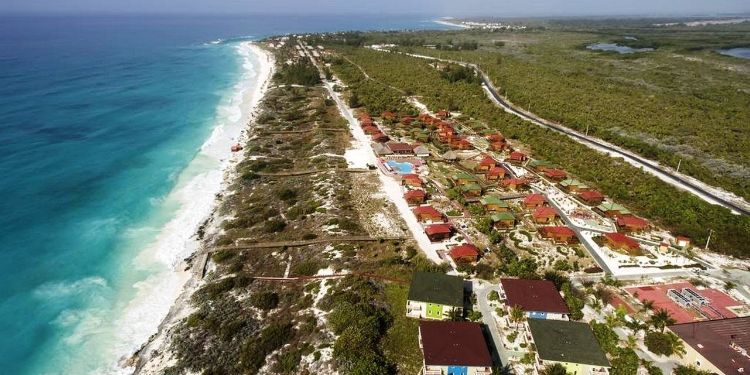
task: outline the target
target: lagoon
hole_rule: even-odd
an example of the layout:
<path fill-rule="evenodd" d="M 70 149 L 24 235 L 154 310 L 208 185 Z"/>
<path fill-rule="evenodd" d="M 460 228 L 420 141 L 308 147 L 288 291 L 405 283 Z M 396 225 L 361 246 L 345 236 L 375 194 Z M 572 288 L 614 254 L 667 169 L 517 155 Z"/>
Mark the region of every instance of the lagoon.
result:
<path fill-rule="evenodd" d="M 597 43 L 586 46 L 586 48 L 592 50 L 596 50 L 616 52 L 622 54 L 626 54 L 642 52 L 649 52 L 655 50 L 652 48 L 634 48 L 622 45 L 611 43 Z"/>
<path fill-rule="evenodd" d="M 718 50 L 719 54 L 745 59 L 750 59 L 750 47 L 742 47 L 738 48 L 724 49 Z"/>

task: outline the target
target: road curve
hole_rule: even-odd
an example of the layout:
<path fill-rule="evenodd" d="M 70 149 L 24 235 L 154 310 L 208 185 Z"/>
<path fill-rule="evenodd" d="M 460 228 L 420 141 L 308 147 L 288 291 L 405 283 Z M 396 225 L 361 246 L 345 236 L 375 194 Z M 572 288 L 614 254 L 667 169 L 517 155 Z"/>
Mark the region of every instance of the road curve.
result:
<path fill-rule="evenodd" d="M 499 94 L 489 78 L 476 64 L 422 55 L 399 52 L 395 52 L 409 56 L 431 60 L 435 60 L 462 65 L 473 69 L 480 75 L 484 88 L 488 95 L 495 103 L 506 111 L 535 124 L 561 133 L 589 147 L 616 157 L 622 157 L 632 164 L 636 164 L 660 179 L 676 187 L 689 192 L 710 203 L 715 204 L 745 215 L 750 215 L 750 205 L 743 201 L 744 204 L 734 202 L 719 195 L 710 189 L 692 181 L 687 177 L 664 167 L 653 161 L 618 147 L 600 139 L 588 136 L 558 124 L 553 123 L 530 113 L 517 109 Z M 386 49 L 374 49 L 383 52 L 394 52 Z"/>

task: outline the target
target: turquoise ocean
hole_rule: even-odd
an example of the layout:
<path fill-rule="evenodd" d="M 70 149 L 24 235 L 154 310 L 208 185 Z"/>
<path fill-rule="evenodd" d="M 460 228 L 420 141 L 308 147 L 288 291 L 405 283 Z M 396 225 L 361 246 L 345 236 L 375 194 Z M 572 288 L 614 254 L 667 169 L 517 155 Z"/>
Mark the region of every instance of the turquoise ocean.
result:
<path fill-rule="evenodd" d="M 117 366 L 118 360 L 139 347 L 157 327 L 185 281 L 174 269 L 191 251 L 193 233 L 212 209 L 213 198 L 220 186 L 222 161 L 227 155 L 226 148 L 248 116 L 251 93 L 260 85 L 261 57 L 246 46 L 246 41 L 281 33 L 346 30 L 446 28 L 427 17 L 277 16 L 210 17 L 176 16 L 0 16 L 0 244 L 0 372 L 10 374 L 94 374 L 126 372 Z"/>

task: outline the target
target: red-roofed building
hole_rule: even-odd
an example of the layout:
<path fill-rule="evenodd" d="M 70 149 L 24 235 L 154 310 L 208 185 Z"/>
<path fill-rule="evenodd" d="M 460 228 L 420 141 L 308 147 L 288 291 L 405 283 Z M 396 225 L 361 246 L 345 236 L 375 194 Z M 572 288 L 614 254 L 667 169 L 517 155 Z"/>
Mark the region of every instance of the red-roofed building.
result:
<path fill-rule="evenodd" d="M 410 116 L 405 116 L 401 118 L 400 122 L 405 125 L 411 125 L 414 120 L 414 118 Z"/>
<path fill-rule="evenodd" d="M 423 184 L 421 178 L 416 174 L 403 174 L 405 175 L 401 175 L 402 183 L 402 185 L 413 187 L 421 188 Z"/>
<path fill-rule="evenodd" d="M 422 206 L 416 207 L 412 210 L 417 219 L 421 222 L 444 222 L 445 220 L 444 215 L 433 207 L 429 205 Z"/>
<path fill-rule="evenodd" d="M 540 230 L 540 235 L 544 238 L 550 239 L 556 243 L 562 243 L 567 244 L 573 242 L 576 238 L 575 232 L 571 229 L 565 226 L 550 226 L 546 227 L 542 227 Z"/>
<path fill-rule="evenodd" d="M 496 166 L 497 162 L 492 158 L 488 156 L 484 156 L 481 160 L 478 165 L 477 169 L 481 171 L 487 171 Z"/>
<path fill-rule="evenodd" d="M 377 133 L 382 133 L 379 128 L 375 127 L 377 126 L 367 125 L 369 126 L 365 126 L 362 128 L 365 133 L 365 134 L 370 135 L 379 134 Z"/>
<path fill-rule="evenodd" d="M 647 220 L 631 215 L 626 215 L 617 217 L 616 222 L 618 228 L 623 231 L 628 232 L 639 232 L 645 230 L 650 226 Z"/>
<path fill-rule="evenodd" d="M 388 111 L 386 111 L 381 114 L 381 118 L 385 120 L 392 120 L 396 119 L 396 114 L 392 112 Z"/>
<path fill-rule="evenodd" d="M 546 202 L 546 199 L 542 194 L 538 194 L 534 193 L 536 194 L 531 194 L 525 197 L 523 201 L 523 205 L 527 208 L 535 208 L 543 206 Z"/>
<path fill-rule="evenodd" d="M 472 322 L 442 321 L 419 321 L 419 344 L 423 354 L 423 375 L 441 375 L 445 374 L 460 375 L 491 375 L 493 363 L 480 324 Z"/>
<path fill-rule="evenodd" d="M 491 143 L 504 143 L 505 139 L 503 135 L 499 133 L 495 133 L 493 134 L 489 134 L 484 137 Z"/>
<path fill-rule="evenodd" d="M 579 199 L 584 203 L 590 205 L 597 205 L 603 202 L 604 198 L 604 195 L 598 191 L 594 190 L 588 190 L 582 192 L 577 195 Z"/>
<path fill-rule="evenodd" d="M 373 134 L 371 137 L 374 142 L 383 143 L 387 142 L 391 139 L 389 137 L 381 132 L 380 132 Z"/>
<path fill-rule="evenodd" d="M 372 126 L 374 125 L 374 123 L 372 119 L 368 117 L 368 118 L 363 119 L 359 122 L 361 122 L 361 127 Z"/>
<path fill-rule="evenodd" d="M 473 245 L 469 244 L 465 244 L 452 247 L 449 252 L 449 255 L 454 262 L 477 262 L 479 254 L 479 250 Z"/>
<path fill-rule="evenodd" d="M 512 152 L 511 152 L 509 157 L 508 160 L 512 163 L 521 163 L 526 160 L 527 160 L 527 156 L 523 153 L 518 151 L 514 151 Z"/>
<path fill-rule="evenodd" d="M 746 353 L 750 352 L 750 317 L 738 317 L 739 318 L 702 321 L 668 326 L 668 328 L 685 342 L 685 354 L 682 361 L 694 365 L 697 369 L 707 373 L 717 374 L 734 375 L 750 372 L 750 356 Z"/>
<path fill-rule="evenodd" d="M 547 169 L 542 173 L 548 178 L 556 181 L 560 181 L 566 178 L 568 174 L 564 171 L 559 169 Z"/>
<path fill-rule="evenodd" d="M 415 190 L 410 190 L 405 193 L 404 196 L 405 199 L 409 205 L 417 205 L 421 204 L 425 201 L 426 195 L 426 191 L 419 189 L 413 189 Z"/>
<path fill-rule="evenodd" d="M 452 139 L 450 143 L 450 147 L 455 150 L 468 150 L 472 148 L 473 147 L 472 145 L 467 139 L 463 138 L 459 138 L 457 139 Z"/>
<path fill-rule="evenodd" d="M 683 248 L 688 247 L 690 244 L 690 240 L 688 237 L 682 236 L 677 236 L 675 240 L 677 246 Z"/>
<path fill-rule="evenodd" d="M 616 232 L 611 233 L 605 233 L 604 236 L 607 244 L 610 248 L 625 251 L 629 254 L 633 256 L 640 254 L 640 246 L 638 242 L 622 233 Z"/>
<path fill-rule="evenodd" d="M 498 152 L 504 150 L 506 146 L 507 148 L 507 143 L 503 142 L 493 142 L 489 144 L 489 150 Z"/>
<path fill-rule="evenodd" d="M 528 181 L 526 179 L 522 178 L 511 178 L 507 179 L 503 179 L 501 184 L 505 187 L 512 190 L 517 190 L 518 188 L 523 187 L 528 185 Z"/>
<path fill-rule="evenodd" d="M 413 152 L 414 146 L 411 145 L 407 143 L 389 142 L 388 144 L 387 142 L 387 147 L 395 154 L 413 154 Z"/>
<path fill-rule="evenodd" d="M 450 117 L 451 117 L 451 113 L 449 111 L 445 110 L 441 110 L 436 113 L 436 117 L 440 119 L 444 120 Z"/>
<path fill-rule="evenodd" d="M 529 318 L 543 319 L 566 320 L 568 319 L 569 310 L 565 302 L 557 290 L 553 282 L 546 280 L 536 280 L 514 279 L 502 278 L 500 284 L 505 295 L 506 301 L 505 306 L 509 310 L 513 307 L 517 306 L 523 310 Z"/>
<path fill-rule="evenodd" d="M 490 168 L 485 174 L 486 179 L 491 181 L 503 179 L 505 177 L 506 171 L 504 168 L 497 166 Z"/>
<path fill-rule="evenodd" d="M 554 208 L 546 206 L 542 206 L 537 208 L 532 214 L 532 216 L 535 222 L 540 224 L 553 222 L 557 216 L 557 212 Z"/>
<path fill-rule="evenodd" d="M 452 225 L 448 224 L 433 224 L 425 227 L 424 231 L 428 238 L 433 242 L 437 242 L 445 240 L 451 237 L 454 229 Z"/>

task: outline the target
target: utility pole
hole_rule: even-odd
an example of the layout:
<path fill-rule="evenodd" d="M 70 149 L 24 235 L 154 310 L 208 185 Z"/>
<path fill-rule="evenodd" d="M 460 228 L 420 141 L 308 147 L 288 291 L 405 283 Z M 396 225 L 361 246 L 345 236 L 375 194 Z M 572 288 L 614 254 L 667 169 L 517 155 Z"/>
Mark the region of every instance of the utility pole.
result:
<path fill-rule="evenodd" d="M 676 171 L 678 174 L 680 169 L 681 163 L 681 159 L 679 159 L 678 164 Z"/>
<path fill-rule="evenodd" d="M 713 230 L 711 229 L 709 229 L 709 233 L 704 249 L 705 250 L 707 251 L 709 248 L 709 244 Z"/>
<path fill-rule="evenodd" d="M 588 136 L 589 130 L 589 125 L 587 122 L 586 128 L 585 135 Z"/>

